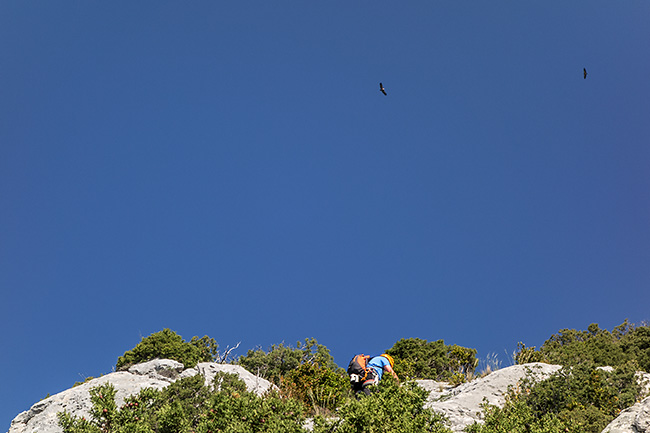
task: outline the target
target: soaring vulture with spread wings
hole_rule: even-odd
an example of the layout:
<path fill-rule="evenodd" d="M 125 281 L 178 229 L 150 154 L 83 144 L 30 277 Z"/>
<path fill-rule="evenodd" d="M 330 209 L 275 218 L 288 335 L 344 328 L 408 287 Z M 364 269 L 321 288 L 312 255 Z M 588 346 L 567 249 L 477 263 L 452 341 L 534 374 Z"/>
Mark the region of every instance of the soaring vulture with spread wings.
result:
<path fill-rule="evenodd" d="M 380 81 L 379 85 L 380 83 L 380 90 L 384 95 L 388 95 L 387 94 L 384 87 L 383 86 L 383 85 Z"/>

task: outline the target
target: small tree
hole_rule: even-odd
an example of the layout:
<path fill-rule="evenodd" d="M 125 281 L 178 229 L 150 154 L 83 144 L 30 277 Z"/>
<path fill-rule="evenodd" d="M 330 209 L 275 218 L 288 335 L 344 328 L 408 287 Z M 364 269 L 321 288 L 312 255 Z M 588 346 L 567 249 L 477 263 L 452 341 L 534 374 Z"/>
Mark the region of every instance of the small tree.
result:
<path fill-rule="evenodd" d="M 310 407 L 313 414 L 319 414 L 324 411 L 326 413 L 334 410 L 350 395 L 350 389 L 349 378 L 344 374 L 322 366 L 314 362 L 305 362 L 284 376 L 280 386 L 282 395 L 300 400 Z"/>
<path fill-rule="evenodd" d="M 122 370 L 127 369 L 132 365 L 148 361 L 159 358 L 164 359 L 171 359 L 183 363 L 186 368 L 193 367 L 200 362 L 209 362 L 214 360 L 217 353 L 218 345 L 215 340 L 206 336 L 199 338 L 195 336 L 188 342 L 184 341 L 182 337 L 169 329 L 165 329 L 142 339 L 141 342 L 118 359 L 116 366 L 117 370 Z"/>
<path fill-rule="evenodd" d="M 464 375 L 473 373 L 478 363 L 476 356 L 477 350 L 454 345 L 448 346 L 441 340 L 431 342 L 417 338 L 410 338 L 397 341 L 386 353 L 394 357 L 395 361 L 395 371 L 401 377 L 408 377 L 418 379 L 448 379 L 454 376 Z"/>

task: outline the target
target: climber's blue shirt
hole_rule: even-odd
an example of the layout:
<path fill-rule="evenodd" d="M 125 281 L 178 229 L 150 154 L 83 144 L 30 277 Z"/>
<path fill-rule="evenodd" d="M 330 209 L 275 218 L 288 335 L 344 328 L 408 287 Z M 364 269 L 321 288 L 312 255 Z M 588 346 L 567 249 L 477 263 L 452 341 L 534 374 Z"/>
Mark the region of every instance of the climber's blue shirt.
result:
<path fill-rule="evenodd" d="M 378 377 L 378 380 L 381 380 L 383 372 L 383 370 L 386 365 L 390 366 L 390 362 L 385 357 L 381 356 L 376 356 L 371 359 L 368 363 L 368 367 L 372 367 L 377 373 Z"/>

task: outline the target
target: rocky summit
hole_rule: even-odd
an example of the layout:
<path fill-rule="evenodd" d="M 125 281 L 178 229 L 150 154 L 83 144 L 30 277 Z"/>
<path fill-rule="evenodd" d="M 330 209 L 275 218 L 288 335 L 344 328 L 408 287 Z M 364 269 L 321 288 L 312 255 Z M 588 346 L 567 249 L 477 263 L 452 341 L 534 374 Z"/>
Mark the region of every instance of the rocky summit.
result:
<path fill-rule="evenodd" d="M 91 405 L 89 389 L 110 382 L 116 389 L 116 402 L 119 407 L 127 396 L 138 393 L 142 389 L 147 387 L 160 389 L 181 378 L 199 374 L 205 378 L 206 384 L 211 385 L 215 374 L 220 371 L 237 374 L 245 383 L 248 390 L 261 395 L 275 387 L 271 383 L 249 372 L 239 365 L 208 363 L 200 363 L 195 368 L 185 369 L 181 363 L 170 360 L 155 360 L 132 366 L 126 371 L 112 373 L 89 381 L 36 403 L 28 410 L 20 414 L 13 420 L 8 433 L 61 433 L 62 429 L 58 426 L 56 413 L 66 411 L 77 416 L 89 416 Z M 475 422 L 481 422 L 481 404 L 485 402 L 501 407 L 504 403 L 509 387 L 516 386 L 522 378 L 527 377 L 537 380 L 544 380 L 560 369 L 560 365 L 552 365 L 541 363 L 533 363 L 522 365 L 516 365 L 495 371 L 490 374 L 453 388 L 448 383 L 429 380 L 418 380 L 417 384 L 429 392 L 426 406 L 442 413 L 449 419 L 451 429 L 455 432 L 462 432 L 465 427 Z M 650 396 L 624 411 L 606 427 L 603 433 L 650 433 Z M 640 381 L 646 385 L 646 392 L 650 391 L 650 374 L 646 373 L 638 375 Z"/>

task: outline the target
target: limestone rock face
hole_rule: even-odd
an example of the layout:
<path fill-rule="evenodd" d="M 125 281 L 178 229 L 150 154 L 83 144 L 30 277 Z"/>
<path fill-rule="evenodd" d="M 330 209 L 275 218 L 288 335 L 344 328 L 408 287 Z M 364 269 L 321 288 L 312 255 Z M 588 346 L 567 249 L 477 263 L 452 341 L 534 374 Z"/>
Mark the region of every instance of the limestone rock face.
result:
<path fill-rule="evenodd" d="M 92 405 L 89 393 L 90 389 L 110 382 L 116 389 L 116 403 L 118 407 L 122 405 L 126 397 L 136 394 L 143 388 L 161 389 L 180 378 L 202 374 L 206 379 L 206 384 L 211 384 L 216 372 L 221 371 L 238 374 L 247 385 L 247 389 L 260 395 L 272 387 L 271 383 L 248 372 L 240 366 L 209 363 L 201 363 L 194 369 L 183 370 L 183 364 L 172 360 L 154 360 L 130 367 L 127 371 L 114 372 L 54 395 L 35 404 L 28 410 L 18 415 L 12 422 L 8 433 L 61 433 L 62 429 L 58 425 L 57 412 L 66 411 L 77 416 L 89 417 Z"/>
<path fill-rule="evenodd" d="M 254 375 L 238 365 L 211 363 L 199 363 L 197 366 L 198 373 L 205 377 L 207 387 L 208 386 L 212 386 L 212 383 L 217 372 L 229 373 L 238 375 L 240 379 L 244 381 L 247 387 L 248 391 L 254 392 L 260 396 L 272 389 L 278 389 L 271 382 Z"/>
<path fill-rule="evenodd" d="M 165 381 L 174 381 L 178 379 L 180 374 L 184 369 L 184 365 L 178 361 L 163 359 L 154 360 L 132 366 L 128 370 L 128 372 L 137 375 L 144 376 Z"/>
<path fill-rule="evenodd" d="M 650 433 L 650 397 L 645 398 L 645 399 L 626 409 L 604 429 L 602 433 Z"/>
<path fill-rule="evenodd" d="M 541 363 L 532 363 L 523 365 L 516 365 L 498 370 L 482 378 L 466 383 L 454 388 L 445 388 L 445 384 L 432 381 L 418 381 L 418 383 L 426 389 L 432 389 L 425 406 L 442 413 L 448 418 L 451 424 L 450 428 L 455 432 L 460 432 L 467 426 L 481 420 L 482 410 L 481 405 L 485 399 L 487 403 L 499 406 L 503 406 L 509 385 L 515 386 L 524 376 L 541 380 L 546 379 L 561 368 L 561 366 Z"/>
<path fill-rule="evenodd" d="M 92 406 L 89 393 L 90 389 L 110 382 L 116 389 L 116 403 L 119 407 L 129 395 L 136 394 L 142 389 L 146 387 L 162 389 L 172 382 L 141 375 L 137 375 L 127 372 L 116 372 L 89 381 L 83 384 L 54 395 L 35 404 L 27 411 L 21 413 L 11 423 L 9 433 L 59 433 L 63 431 L 58 425 L 57 412 L 66 411 L 77 416 L 89 417 L 89 411 Z"/>

